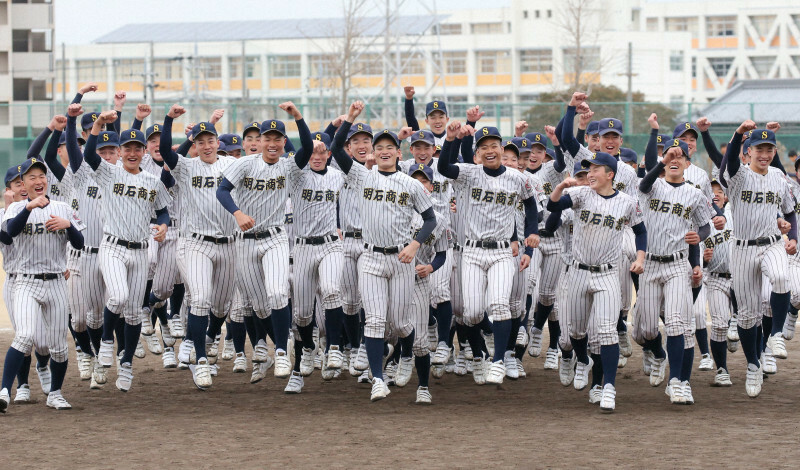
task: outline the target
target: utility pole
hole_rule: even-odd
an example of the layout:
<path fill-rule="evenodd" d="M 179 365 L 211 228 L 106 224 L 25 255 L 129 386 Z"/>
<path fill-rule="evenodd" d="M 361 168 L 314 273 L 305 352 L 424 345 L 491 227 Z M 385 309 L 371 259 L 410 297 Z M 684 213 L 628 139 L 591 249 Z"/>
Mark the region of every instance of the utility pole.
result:
<path fill-rule="evenodd" d="M 242 67 L 242 97 L 243 103 L 247 101 L 248 95 L 246 74 L 247 70 L 245 47 L 246 43 L 245 40 L 242 40 L 242 53 L 241 57 Z"/>
<path fill-rule="evenodd" d="M 639 74 L 634 74 L 632 70 L 632 42 L 628 42 L 627 63 L 627 72 L 616 74 L 619 76 L 627 76 L 627 82 L 626 108 L 625 117 L 625 127 L 630 134 L 632 131 L 632 117 L 631 108 L 633 99 L 632 95 L 633 91 L 632 86 L 632 77 Z"/>
<path fill-rule="evenodd" d="M 65 104 L 67 101 L 66 88 L 67 84 L 66 73 L 66 65 L 65 44 L 66 43 L 62 42 L 62 100 Z"/>

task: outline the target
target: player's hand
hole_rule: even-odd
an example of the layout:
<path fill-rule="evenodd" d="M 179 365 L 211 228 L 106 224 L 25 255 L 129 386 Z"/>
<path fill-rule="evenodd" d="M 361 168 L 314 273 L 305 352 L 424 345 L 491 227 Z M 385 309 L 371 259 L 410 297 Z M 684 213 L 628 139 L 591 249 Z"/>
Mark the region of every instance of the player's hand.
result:
<path fill-rule="evenodd" d="M 777 133 L 781 127 L 781 125 L 777 122 L 768 122 L 766 125 L 766 129 L 769 130 L 773 131 L 773 133 Z"/>
<path fill-rule="evenodd" d="M 587 97 L 586 93 L 580 92 L 574 92 L 569 103 L 569 106 L 573 106 L 577 107 L 582 103 L 586 101 Z"/>
<path fill-rule="evenodd" d="M 225 111 L 224 109 L 215 109 L 212 114 L 212 115 L 209 120 L 210 124 L 215 124 L 221 120 L 224 115 Z"/>
<path fill-rule="evenodd" d="M 347 116 L 347 121 L 352 123 L 363 111 L 365 107 L 363 101 L 354 101 L 350 106 Z"/>
<path fill-rule="evenodd" d="M 108 111 L 105 111 L 100 114 L 95 122 L 95 126 L 99 124 L 101 128 L 106 124 L 110 124 L 116 121 L 118 116 L 117 111 L 112 110 Z"/>
<path fill-rule="evenodd" d="M 433 268 L 432 265 L 419 265 L 415 267 L 415 268 L 417 276 L 421 279 L 425 278 L 433 272 Z"/>
<path fill-rule="evenodd" d="M 65 230 L 70 227 L 71 224 L 69 220 L 54 215 L 50 215 L 50 219 L 45 222 L 45 227 L 48 231 L 55 232 L 61 230 Z"/>
<path fill-rule="evenodd" d="M 702 132 L 707 132 L 710 127 L 712 123 L 710 121 L 707 117 L 701 117 L 696 121 L 696 125 L 699 131 Z"/>
<path fill-rule="evenodd" d="M 164 242 L 166 237 L 168 226 L 165 224 L 161 224 L 156 227 L 156 231 L 153 237 L 156 242 L 160 243 Z"/>
<path fill-rule="evenodd" d="M 302 119 L 302 115 L 296 105 L 292 101 L 288 101 L 280 104 L 279 106 L 281 109 L 292 115 L 295 120 Z"/>
<path fill-rule="evenodd" d="M 255 220 L 240 210 L 233 214 L 239 227 L 243 231 L 247 231 L 255 226 Z"/>
<path fill-rule="evenodd" d="M 91 92 L 96 92 L 98 88 L 98 85 L 94 82 L 90 82 L 85 84 L 79 89 L 79 93 L 83 95 L 84 95 Z"/>
<path fill-rule="evenodd" d="M 540 242 L 540 238 L 538 234 L 531 234 L 526 238 L 525 243 L 526 246 L 532 248 L 536 248 L 539 246 Z"/>
<path fill-rule="evenodd" d="M 723 230 L 726 224 L 726 218 L 723 216 L 716 216 L 712 218 L 712 222 L 716 230 Z"/>
<path fill-rule="evenodd" d="M 63 275 L 66 281 L 67 280 L 68 280 L 71 274 L 69 269 L 68 271 L 68 269 L 64 271 Z"/>
<path fill-rule="evenodd" d="M 585 112 L 580 114 L 579 119 L 579 129 L 586 129 L 591 121 L 594 115 L 594 112 L 589 109 Z"/>
<path fill-rule="evenodd" d="M 46 195 L 41 195 L 30 201 L 26 204 L 26 208 L 30 211 L 36 208 L 43 208 L 49 204 L 49 200 Z"/>
<path fill-rule="evenodd" d="M 544 128 L 545 133 L 550 140 L 553 144 L 554 146 L 558 146 L 559 145 L 559 141 L 556 135 L 555 131 L 555 127 L 547 125 Z"/>
<path fill-rule="evenodd" d="M 703 275 L 703 271 L 701 267 L 699 266 L 695 266 L 692 270 L 691 280 L 692 284 L 692 286 L 696 287 L 699 286 L 700 282 L 702 281 Z"/>
<path fill-rule="evenodd" d="M 114 97 L 114 110 L 118 111 L 122 111 L 123 108 L 126 102 L 126 91 L 116 91 Z"/>
<path fill-rule="evenodd" d="M 791 224 L 787 221 L 781 218 L 777 218 L 777 225 L 782 235 L 784 235 L 788 233 L 791 228 Z"/>
<path fill-rule="evenodd" d="M 398 133 L 397 134 L 399 140 L 402 141 L 406 139 L 411 136 L 414 132 L 412 128 L 407 126 L 406 127 L 402 127 Z"/>
<path fill-rule="evenodd" d="M 167 116 L 173 119 L 175 119 L 186 113 L 186 109 L 180 105 L 176 103 L 171 106 L 169 111 L 168 112 Z"/>
<path fill-rule="evenodd" d="M 690 231 L 686 233 L 685 237 L 685 241 L 687 244 L 694 245 L 699 244 L 700 240 L 699 234 L 694 231 Z"/>
<path fill-rule="evenodd" d="M 412 262 L 420 245 L 419 241 L 413 240 L 410 244 L 403 249 L 398 255 L 400 261 L 405 264 Z"/>
<path fill-rule="evenodd" d="M 341 125 L 347 118 L 347 115 L 340 115 L 331 122 L 332 125 L 338 129 Z"/>
<path fill-rule="evenodd" d="M 81 104 L 79 103 L 74 103 L 69 105 L 67 112 L 68 116 L 72 117 L 76 117 L 82 114 L 83 114 L 83 109 Z"/>
<path fill-rule="evenodd" d="M 571 177 L 567 178 L 565 178 L 562 182 L 558 184 L 562 189 L 576 186 L 578 183 L 576 179 Z"/>
<path fill-rule="evenodd" d="M 448 124 L 446 130 L 446 140 L 453 141 L 457 138 L 462 125 L 459 121 L 455 120 L 451 120 Z"/>
<path fill-rule="evenodd" d="M 629 270 L 633 273 L 638 274 L 642 274 L 643 272 L 643 261 L 641 261 L 637 259 L 631 265 Z"/>
<path fill-rule="evenodd" d="M 7 188 L 4 193 L 4 200 L 5 208 L 7 209 L 12 202 L 13 204 L 15 195 L 14 191 L 9 188 Z"/>
<path fill-rule="evenodd" d="M 788 240 L 788 241 L 785 246 L 785 247 L 787 254 L 791 255 L 795 255 L 797 252 L 797 241 L 793 240 Z"/>
<path fill-rule="evenodd" d="M 150 105 L 143 103 L 138 104 L 136 109 L 135 118 L 140 121 L 144 121 L 152 112 Z"/>
<path fill-rule="evenodd" d="M 373 166 L 377 163 L 377 161 L 374 155 L 374 154 L 371 153 L 366 155 L 365 162 L 365 167 L 367 170 L 371 170 Z"/>
<path fill-rule="evenodd" d="M 462 126 L 461 127 L 457 135 L 457 139 L 462 139 L 467 136 L 469 135 L 473 135 L 474 136 L 477 130 L 470 125 L 466 124 Z"/>
<path fill-rule="evenodd" d="M 653 129 L 659 129 L 659 127 L 658 118 L 656 113 L 652 113 L 648 119 L 648 123 L 650 124 L 652 130 Z"/>
<path fill-rule="evenodd" d="M 756 125 L 754 121 L 747 119 L 749 120 L 746 120 L 737 128 L 736 133 L 743 134 L 752 130 L 756 128 Z"/>
<path fill-rule="evenodd" d="M 480 110 L 480 106 L 475 106 L 467 110 L 467 121 L 470 122 L 476 123 L 486 114 Z"/>
<path fill-rule="evenodd" d="M 66 128 L 67 123 L 67 119 L 66 116 L 62 115 L 56 115 L 58 116 L 54 116 L 52 121 L 50 122 L 54 124 L 53 130 L 62 131 Z"/>
<path fill-rule="evenodd" d="M 703 260 L 706 262 L 710 262 L 713 256 L 713 249 L 711 248 L 705 248 L 703 254 Z"/>
<path fill-rule="evenodd" d="M 519 242 L 517 241 L 513 241 L 511 242 L 512 256 L 514 257 L 518 256 L 519 252 Z"/>
<path fill-rule="evenodd" d="M 456 213 L 457 211 L 457 206 L 455 202 L 451 201 L 450 205 L 450 209 L 452 213 Z"/>
<path fill-rule="evenodd" d="M 515 123 L 515 137 L 522 137 L 527 129 L 529 127 L 527 122 L 523 120 L 522 120 Z"/>
<path fill-rule="evenodd" d="M 188 139 L 191 140 L 191 136 L 192 130 L 195 124 L 196 123 L 189 123 L 185 128 L 184 132 Z"/>
<path fill-rule="evenodd" d="M 589 106 L 587 102 L 581 102 L 576 108 L 576 114 L 581 115 L 585 113 L 588 113 L 590 110 Z"/>
<path fill-rule="evenodd" d="M 528 268 L 530 264 L 531 259 L 529 255 L 525 254 L 523 254 L 521 258 L 519 268 L 519 272 L 521 272 Z"/>
<path fill-rule="evenodd" d="M 413 98 L 415 94 L 415 87 L 413 86 L 406 86 L 402 89 L 404 89 L 405 98 L 409 100 L 413 99 Z"/>

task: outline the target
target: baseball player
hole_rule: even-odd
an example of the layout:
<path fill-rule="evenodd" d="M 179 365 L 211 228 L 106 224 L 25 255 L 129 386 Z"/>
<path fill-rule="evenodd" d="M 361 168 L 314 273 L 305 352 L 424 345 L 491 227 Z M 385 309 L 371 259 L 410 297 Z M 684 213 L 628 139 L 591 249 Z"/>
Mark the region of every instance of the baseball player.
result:
<path fill-rule="evenodd" d="M 574 213 L 574 230 L 572 243 L 573 263 L 568 275 L 568 282 L 574 295 L 569 295 L 566 306 L 569 317 L 570 341 L 577 359 L 577 368 L 574 380 L 575 389 L 580 390 L 586 387 L 592 362 L 586 353 L 590 335 L 599 344 L 605 383 L 599 405 L 602 411 L 610 412 L 615 409 L 616 397 L 615 380 L 619 353 L 618 336 L 616 327 L 621 299 L 618 270 L 623 268 L 612 263 L 618 263 L 623 241 L 619 233 L 625 225 L 633 227 L 636 235 L 637 258 L 629 267 L 630 272 L 642 273 L 647 235 L 636 200 L 616 189 L 613 184 L 619 162 L 610 154 L 599 152 L 582 161 L 582 165 L 589 168 L 587 177 L 590 187 L 580 187 L 562 196 L 565 189 L 577 185 L 577 180 L 569 178 L 558 184 L 551 193 L 548 207 L 552 212 L 572 208 Z M 566 122 L 579 103 L 581 97 L 577 95 L 568 108 Z"/>
<path fill-rule="evenodd" d="M 464 298 L 464 319 L 470 344 L 473 350 L 473 377 L 477 384 L 488 383 L 501 383 L 506 374 L 504 358 L 512 328 L 510 302 L 511 287 L 515 269 L 525 270 L 526 265 L 514 266 L 511 242 L 517 239 L 514 227 L 516 205 L 521 201 L 525 208 L 525 245 L 535 249 L 539 245 L 538 226 L 538 215 L 533 187 L 529 180 L 516 171 L 508 171 L 501 163 L 503 150 L 501 136 L 496 128 L 484 127 L 477 133 L 476 154 L 483 164 L 477 165 L 451 163 L 450 158 L 440 157 L 438 164 L 439 172 L 453 180 L 454 190 L 468 196 L 458 209 L 469 223 L 465 228 L 465 243 L 462 258 L 462 286 Z M 491 367 L 486 371 L 486 357 L 481 353 L 479 324 L 486 310 L 490 312 L 493 320 L 494 352 Z M 448 124 L 445 146 L 450 147 L 460 131 L 464 134 L 473 131 L 465 125 L 463 132 L 459 122 Z M 450 155 L 451 149 L 443 147 L 442 155 Z"/>
<path fill-rule="evenodd" d="M 113 361 L 113 331 L 118 318 L 123 315 L 125 320 L 124 335 L 125 350 L 119 364 L 116 385 L 119 390 L 128 391 L 132 383 L 132 360 L 141 331 L 141 313 L 147 274 L 147 249 L 150 232 L 150 214 L 154 209 L 157 216 L 158 228 L 153 240 L 160 242 L 165 239 L 169 217 L 166 207 L 171 200 L 159 178 L 141 170 L 140 166 L 146 144 L 142 131 L 131 129 L 123 132 L 120 141 L 121 166 L 114 165 L 102 159 L 96 152 L 98 137 L 103 126 L 116 120 L 116 111 L 109 111 L 101 114 L 93 126 L 86 147 L 84 158 L 93 171 L 103 201 L 104 233 L 99 252 L 100 267 L 106 286 L 108 297 L 104 311 L 103 333 L 97 359 L 103 367 L 110 367 Z"/>
<path fill-rule="evenodd" d="M 82 225 L 75 212 L 65 203 L 50 200 L 47 196 L 47 166 L 37 158 L 30 158 L 17 168 L 28 195 L 26 200 L 13 203 L 4 214 L 2 228 L 14 241 L 18 263 L 14 289 L 15 337 L 6 355 L 0 389 L 0 411 L 5 412 L 10 402 L 9 390 L 23 363 L 25 355 L 29 355 L 34 343 L 47 346 L 50 354 L 50 369 L 52 378 L 46 406 L 59 410 L 70 409 L 71 405 L 62 397 L 61 389 L 68 365 L 68 347 L 66 340 L 68 325 L 66 286 L 64 275 L 66 268 L 66 243 L 79 251 L 83 246 Z"/>
<path fill-rule="evenodd" d="M 440 100 L 435 100 L 427 103 L 426 108 L 425 122 L 429 127 L 434 136 L 434 145 L 443 145 L 447 124 L 449 119 L 445 102 Z M 419 131 L 420 127 L 415 115 L 413 98 L 415 94 L 415 90 L 413 86 L 404 86 L 405 100 L 405 116 L 407 124 L 413 131 Z"/>
<path fill-rule="evenodd" d="M 782 331 L 790 301 L 788 278 L 789 269 L 787 253 L 795 255 L 797 242 L 796 216 L 794 212 L 795 202 L 787 182 L 779 172 L 769 171 L 770 162 L 774 158 L 776 145 L 774 132 L 766 129 L 755 131 L 755 123 L 749 120 L 742 123 L 736 131 L 726 151 L 721 167 L 727 183 L 733 217 L 732 232 L 734 240 L 730 264 L 734 288 L 739 306 L 738 329 L 741 346 L 748 363 L 745 386 L 747 394 L 752 397 L 759 396 L 763 379 L 757 352 L 757 330 L 763 276 L 767 277 L 773 286 L 770 301 L 773 317 L 772 330 L 766 345 L 777 358 L 786 357 L 786 351 Z M 738 157 L 743 133 L 753 130 L 750 141 L 751 162 L 749 166 L 742 165 Z M 774 221 L 779 210 L 784 215 L 784 219 L 792 225 L 785 243 Z"/>
<path fill-rule="evenodd" d="M 284 122 L 269 119 L 261 124 L 262 153 L 239 159 L 223 171 L 223 180 L 217 190 L 217 198 L 228 211 L 233 214 L 241 231 L 240 240 L 236 243 L 237 261 L 237 283 L 267 331 L 267 322 L 273 330 L 276 349 L 275 355 L 274 374 L 278 379 L 290 377 L 292 366 L 287 352 L 289 331 L 291 324 L 291 310 L 289 304 L 289 241 L 284 227 L 286 202 L 290 190 L 308 162 L 309 151 L 299 152 L 292 158 L 281 159 L 287 141 Z M 292 114 L 298 126 L 304 149 L 313 148 L 309 132 L 300 112 L 291 101 L 281 104 L 280 108 Z M 230 194 L 237 187 L 237 202 Z"/>
<path fill-rule="evenodd" d="M 408 316 L 408 310 L 413 293 L 414 268 L 411 264 L 421 244 L 426 241 L 436 227 L 436 219 L 431 200 L 420 183 L 412 178 L 397 171 L 397 161 L 400 157 L 400 139 L 388 129 L 377 134 L 373 140 L 373 150 L 377 168 L 370 171 L 353 161 L 343 150 L 343 143 L 355 119 L 364 110 L 364 104 L 358 100 L 350 106 L 346 120 L 336 134 L 331 150 L 339 166 L 346 175 L 346 183 L 361 195 L 360 205 L 362 221 L 362 233 L 365 251 L 359 259 L 359 285 L 366 318 L 364 333 L 369 366 L 373 376 L 371 402 L 385 398 L 390 393 L 383 379 L 382 363 L 384 346 L 383 341 L 388 325 L 391 334 L 399 338 L 401 351 L 412 351 L 416 331 Z M 413 240 L 409 230 L 415 212 L 422 216 L 423 223 Z M 404 366 L 398 374 L 410 375 L 411 370 Z"/>

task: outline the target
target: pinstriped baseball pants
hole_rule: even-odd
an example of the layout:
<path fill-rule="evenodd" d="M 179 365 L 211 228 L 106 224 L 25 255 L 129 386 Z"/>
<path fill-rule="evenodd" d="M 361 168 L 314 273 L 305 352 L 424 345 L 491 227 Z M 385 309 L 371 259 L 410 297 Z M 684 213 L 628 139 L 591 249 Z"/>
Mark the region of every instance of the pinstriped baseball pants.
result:
<path fill-rule="evenodd" d="M 69 318 L 66 282 L 63 277 L 53 280 L 38 280 L 18 274 L 14 284 L 14 296 L 15 336 L 10 346 L 25 354 L 30 354 L 34 344 L 38 345 L 37 351 L 48 349 L 53 360 L 60 362 L 66 361 L 68 356 L 68 347 L 67 338 Z"/>
<path fill-rule="evenodd" d="M 100 257 L 98 253 L 89 253 L 85 251 L 81 255 L 80 262 L 81 294 L 83 297 L 83 302 L 82 306 L 85 311 L 85 322 L 88 327 L 94 329 L 102 328 L 103 322 L 103 311 L 106 301 L 106 287 L 100 267 Z M 73 312 L 73 328 L 77 331 L 84 331 L 76 326 L 75 322 L 81 320 L 79 316 L 76 320 L 75 310 Z"/>
<path fill-rule="evenodd" d="M 237 264 L 236 269 L 238 275 L 239 287 L 244 295 L 247 302 L 251 303 L 254 310 L 259 318 L 266 318 L 271 314 L 271 310 L 282 309 L 288 304 L 290 287 L 289 282 L 289 245 L 286 230 L 282 231 L 267 238 L 258 240 L 248 239 L 240 239 L 235 242 Z"/>
<path fill-rule="evenodd" d="M 410 263 L 401 263 L 396 254 L 385 254 L 366 251 L 359 259 L 358 265 L 359 273 L 359 287 L 365 311 L 365 319 L 364 336 L 371 338 L 384 338 L 387 331 L 387 324 L 391 333 L 400 337 L 405 337 L 411 333 L 413 326 L 409 313 L 409 306 L 412 301 L 415 274 L 414 265 Z M 426 335 L 424 330 L 416 334 Z"/>
<path fill-rule="evenodd" d="M 736 295 L 739 310 L 738 319 L 738 325 L 744 329 L 748 329 L 759 324 L 762 313 L 763 287 L 764 277 L 768 278 L 772 285 L 772 292 L 779 293 L 786 293 L 789 289 L 789 264 L 783 239 L 768 246 L 738 246 L 734 243 L 732 247 L 730 263 L 734 291 Z"/>
<path fill-rule="evenodd" d="M 726 341 L 727 337 L 728 324 L 731 318 L 732 306 L 730 297 L 731 279 L 725 279 L 714 276 L 710 273 L 706 273 L 704 290 L 707 292 L 708 308 L 711 316 L 711 325 L 710 338 L 712 341 L 721 342 Z"/>
<path fill-rule="evenodd" d="M 519 266 L 525 249 L 521 249 L 519 254 L 514 259 L 515 269 L 513 279 L 509 305 L 512 318 L 521 318 L 525 312 L 527 294 L 529 287 L 529 272 L 530 266 L 521 272 L 519 270 Z"/>
<path fill-rule="evenodd" d="M 339 239 L 319 245 L 296 243 L 293 250 L 294 269 L 292 296 L 295 322 L 297 326 L 304 327 L 311 323 L 314 315 L 314 301 L 318 291 L 321 302 L 320 308 L 324 310 L 336 308 L 342 305 L 341 287 L 344 258 L 342 243 Z"/>
<path fill-rule="evenodd" d="M 341 286 L 340 290 L 341 294 L 343 310 L 346 315 L 354 315 L 358 314 L 361 307 L 361 298 L 359 288 L 359 278 L 358 265 L 359 259 L 364 252 L 364 245 L 363 240 L 347 237 L 342 241 L 343 261 L 341 273 Z"/>
<path fill-rule="evenodd" d="M 415 276 L 413 298 L 410 307 L 410 312 L 411 322 L 416 333 L 414 339 L 412 350 L 414 355 L 420 357 L 430 353 L 427 334 L 422 333 L 427 331 L 429 311 L 428 307 L 431 302 L 431 297 L 432 283 L 429 275 L 428 277 L 421 279 Z M 435 273 L 444 268 L 442 265 Z"/>
<path fill-rule="evenodd" d="M 141 317 L 142 305 L 146 288 L 148 261 L 147 249 L 130 249 L 105 240 L 108 236 L 104 236 L 104 240 L 101 244 L 99 254 L 100 267 L 106 286 L 108 297 L 106 305 L 109 309 L 116 314 L 124 316 L 126 323 L 133 325 L 141 324 Z"/>
<path fill-rule="evenodd" d="M 685 339 L 685 348 L 693 347 L 695 343 L 693 324 L 691 280 L 692 269 L 686 258 L 665 263 L 650 261 L 644 262 L 644 271 L 640 279 L 640 286 L 636 312 L 633 323 L 632 336 L 637 343 L 643 344 L 644 340 L 655 339 L 659 332 L 659 314 L 663 306 L 664 313 L 665 335 L 670 336 L 677 336 L 683 334 Z"/>
<path fill-rule="evenodd" d="M 463 249 L 454 249 L 451 250 L 453 255 L 452 270 L 450 277 L 450 286 L 451 302 L 454 320 L 462 322 L 464 305 L 463 303 L 462 280 L 462 259 Z"/>
<path fill-rule="evenodd" d="M 183 247 L 183 260 L 186 276 L 186 281 L 192 293 L 191 302 L 192 314 L 199 316 L 208 316 L 211 311 L 218 318 L 225 317 L 227 307 L 231 302 L 235 285 L 231 282 L 234 278 L 235 249 L 232 243 L 224 244 L 217 244 L 184 236 Z"/>
<path fill-rule="evenodd" d="M 462 262 L 462 290 L 464 298 L 464 323 L 468 326 L 474 326 L 482 320 L 484 311 L 488 311 L 493 321 L 511 320 L 510 297 L 514 274 L 514 261 L 511 248 L 499 249 L 488 249 L 469 247 L 464 247 Z"/>
<path fill-rule="evenodd" d="M 595 273 L 572 266 L 568 272 L 566 282 L 569 287 L 569 292 L 566 296 L 566 308 L 568 313 L 569 323 L 568 329 L 572 338 L 579 339 L 589 336 L 589 342 L 598 345 L 612 345 L 618 343 L 618 336 L 616 328 L 621 300 L 618 268 L 614 268 L 607 271 Z M 562 325 L 562 331 L 566 328 Z"/>

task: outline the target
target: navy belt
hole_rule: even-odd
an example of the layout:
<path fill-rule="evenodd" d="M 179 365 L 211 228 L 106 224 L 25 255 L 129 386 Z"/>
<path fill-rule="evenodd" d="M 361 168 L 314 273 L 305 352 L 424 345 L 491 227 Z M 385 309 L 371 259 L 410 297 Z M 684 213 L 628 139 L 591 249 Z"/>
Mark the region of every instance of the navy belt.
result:
<path fill-rule="evenodd" d="M 241 236 L 245 239 L 252 239 L 256 240 L 265 239 L 270 237 L 276 235 L 282 231 L 280 227 L 276 227 L 274 228 L 259 232 L 244 232 Z"/>
<path fill-rule="evenodd" d="M 737 246 L 767 246 L 772 244 L 779 240 L 782 237 L 779 235 L 774 235 L 769 237 L 762 237 L 754 239 L 748 240 L 741 240 L 737 239 L 735 242 Z"/>
<path fill-rule="evenodd" d="M 649 253 L 646 254 L 646 259 L 652 261 L 663 263 L 666 263 L 682 259 L 686 257 L 686 255 L 683 251 L 669 255 L 656 255 Z"/>

